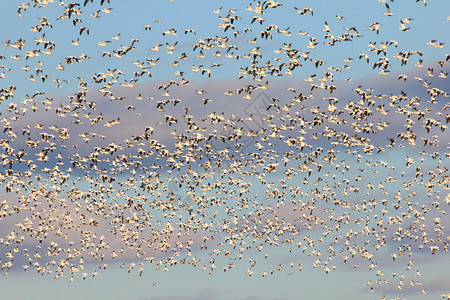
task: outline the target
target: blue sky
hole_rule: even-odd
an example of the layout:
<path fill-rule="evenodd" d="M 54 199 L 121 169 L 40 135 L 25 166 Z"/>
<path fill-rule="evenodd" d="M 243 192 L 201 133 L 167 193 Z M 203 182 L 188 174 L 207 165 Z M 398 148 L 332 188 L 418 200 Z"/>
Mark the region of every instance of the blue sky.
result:
<path fill-rule="evenodd" d="M 78 7 L 82 12 L 75 27 L 69 19 L 59 19 L 67 5 L 57 1 L 47 6 L 32 3 L 18 18 L 16 1 L 4 0 L 0 2 L 0 28 L 8 28 L 0 34 L 0 67 L 2 96 L 15 85 L 14 97 L 0 101 L 0 121 L 5 129 L 0 135 L 4 152 L 6 140 L 16 151 L 26 149 L 35 166 L 27 188 L 20 187 L 21 174 L 31 169 L 24 163 L 17 163 L 8 174 L 8 159 L 14 159 L 15 153 L 2 155 L 0 200 L 10 207 L 2 206 L 0 259 L 2 265 L 8 261 L 6 253 L 17 247 L 14 265 L 0 281 L 1 292 L 7 299 L 139 299 L 143 300 L 214 299 L 372 299 L 399 297 L 410 299 L 434 299 L 450 292 L 446 283 L 450 281 L 449 258 L 443 247 L 449 240 L 447 210 L 448 132 L 434 125 L 428 133 L 424 127 L 428 119 L 437 120 L 443 127 L 448 109 L 448 44 L 449 4 L 443 0 L 424 2 L 408 1 L 311 1 L 292 3 L 264 11 L 262 25 L 251 20 L 257 14 L 246 9 L 250 3 L 239 1 L 112 1 L 101 6 L 99 1 Z M 127 211 L 124 216 L 149 214 L 151 219 L 142 230 L 141 238 L 150 238 L 160 229 L 171 243 L 195 241 L 188 259 L 200 258 L 199 266 L 179 263 L 165 271 L 145 262 L 142 277 L 138 272 L 143 258 L 136 258 L 136 250 L 110 231 L 119 228 L 89 209 L 88 204 L 103 187 L 114 191 L 102 198 L 108 204 L 146 201 L 147 210 Z M 197 132 L 207 137 L 213 133 L 227 137 L 242 129 L 247 133 L 268 129 L 257 137 L 243 139 L 240 150 L 228 153 L 252 162 L 222 177 L 217 166 L 207 167 L 205 158 L 171 171 L 166 158 L 153 154 L 143 160 L 135 175 L 129 167 L 123 167 L 124 157 L 132 161 L 140 150 L 152 149 L 148 144 L 129 141 L 152 128 L 152 137 L 173 154 L 177 148 L 182 152 L 175 161 L 186 162 L 190 149 L 176 143 L 179 135 L 193 136 L 186 114 L 203 130 Z M 106 260 L 95 260 L 85 248 L 70 261 L 78 265 L 80 256 L 85 257 L 84 269 L 72 277 L 67 269 L 62 278 L 53 279 L 55 272 L 41 276 L 32 267 L 23 272 L 22 265 L 27 263 L 24 248 L 41 253 L 43 265 L 54 258 L 45 254 L 52 241 L 69 250 L 69 243 L 57 234 L 60 228 L 76 246 L 81 246 L 83 233 L 73 228 L 90 229 L 96 242 L 105 240 L 109 247 L 98 250 Z M 19 203 L 18 198 L 30 196 L 38 187 L 51 192 L 57 204 L 52 212 L 41 196 L 32 201 L 51 229 L 42 244 L 18 227 L 34 212 L 29 208 L 7 217 L 8 209 Z M 298 231 L 296 235 L 279 235 L 279 246 L 269 246 L 266 242 L 277 234 L 268 234 L 266 239 L 239 238 L 246 243 L 233 249 L 222 229 L 229 221 L 234 234 L 251 223 L 258 208 L 265 213 L 255 231 L 281 220 Z M 301 65 L 288 75 L 286 66 L 276 75 L 254 80 L 242 70 L 252 68 L 252 61 L 244 56 L 256 47 L 261 55 L 253 65 L 257 67 L 293 62 L 286 54 L 289 46 L 312 59 L 298 58 Z M 202 223 L 209 222 L 209 230 L 184 232 L 177 227 L 179 220 L 160 208 L 173 194 L 180 207 L 192 205 Z M 347 148 L 320 134 L 334 131 L 340 134 L 368 138 L 369 142 Z M 391 240 L 396 231 L 420 227 L 432 241 L 419 248 L 423 235 L 415 242 L 406 237 L 399 241 Z M 95 103 L 96 110 L 76 110 L 70 100 L 80 89 L 85 84 L 87 101 Z M 137 188 L 153 164 L 161 164 L 161 176 L 150 180 L 154 193 Z M 290 129 L 286 127 L 293 116 L 308 122 L 316 121 L 316 109 L 324 112 L 327 120 L 313 128 L 310 123 Z M 198 42 L 227 37 L 226 46 L 202 50 L 206 58 L 199 58 L 200 49 L 192 50 Z M 94 154 L 105 161 L 97 165 L 117 181 L 109 184 L 97 179 L 99 174 L 87 158 Z M 325 21 L 334 37 L 356 32 L 361 35 L 331 46 L 326 43 Z M 116 100 L 109 98 L 101 89 L 107 82 L 95 83 L 93 77 L 116 70 L 105 79 L 118 78 L 109 90 Z M 370 109 L 372 113 L 366 120 L 351 120 L 349 103 Z M 230 139 L 224 144 L 212 138 L 212 162 L 227 156 L 216 153 L 225 147 L 232 149 L 237 145 Z M 384 220 L 386 246 L 375 252 L 377 224 L 378 220 Z M 319 149 L 324 152 L 316 162 L 324 166 L 319 173 L 316 164 L 310 164 L 311 174 L 298 168 Z M 99 226 L 81 225 L 82 219 L 75 220 L 72 229 L 66 227 L 65 215 L 77 218 L 85 213 L 85 220 L 100 218 Z M 42 132 L 55 134 L 55 139 L 44 142 L 36 149 L 27 147 L 27 139 L 43 138 Z M 297 209 L 304 203 L 313 203 L 318 223 L 307 231 L 309 209 Z M 344 262 L 343 256 L 351 256 L 351 246 L 368 251 L 375 256 L 370 261 L 361 257 L 361 252 Z M 360 126 L 370 122 L 373 129 L 386 121 L 389 127 L 374 134 L 359 131 Z M 52 55 L 43 54 L 44 47 L 35 43 L 44 34 L 43 40 L 55 42 Z M 336 86 L 334 93 L 316 88 L 326 72 L 333 73 L 324 84 Z M 262 39 L 260 33 L 269 25 L 277 25 L 284 34 L 273 30 L 273 39 Z M 409 127 L 417 134 L 416 145 L 400 140 L 399 134 L 407 133 Z M 67 185 L 56 192 L 61 177 L 49 175 L 55 166 L 67 177 Z M 36 154 L 47 146 L 54 146 L 47 162 L 37 161 Z M 27 236 L 22 243 L 4 243 L 12 231 Z M 329 103 L 333 103 L 348 122 L 336 124 Z M 149 248 L 144 258 L 153 256 L 164 261 L 176 251 L 165 254 Z M 219 26 L 227 15 L 239 17 L 226 32 Z M 236 122 L 229 130 L 212 120 L 223 113 L 224 120 Z M 115 155 L 124 155 L 112 163 L 114 156 L 101 152 L 112 145 L 121 146 Z M 222 201 L 222 205 L 212 205 L 201 211 L 195 197 L 204 201 Z M 52 24 L 37 32 L 29 30 L 45 17 Z M 287 137 L 306 143 L 304 150 L 283 142 Z M 402 65 L 395 55 L 411 50 L 408 64 Z M 324 202 L 323 195 L 349 202 L 349 206 Z M 372 63 L 390 62 L 386 77 Z M 58 140 L 58 127 L 70 131 L 70 140 Z M 152 75 L 135 76 L 141 63 L 147 66 Z M 410 98 L 419 97 L 420 103 L 408 105 L 408 100 L 398 100 L 403 92 Z M 375 105 L 361 101 L 358 91 L 369 94 Z M 191 214 L 181 208 L 176 214 L 186 223 Z M 278 98 L 279 109 L 264 109 L 273 98 Z M 20 39 L 26 41 L 22 50 L 7 45 Z M 258 119 L 258 111 L 275 116 L 273 121 Z M 314 13 L 297 14 L 295 8 L 311 7 Z M 211 76 L 193 71 L 193 66 L 211 70 Z M 114 57 L 114 52 L 132 46 L 122 58 Z M 415 223 L 413 212 L 426 213 L 426 218 Z M 325 153 L 336 155 L 336 165 L 329 165 Z M 205 243 L 209 249 L 200 249 L 204 235 L 216 238 Z M 400 249 L 406 243 L 412 246 L 410 258 Z M 262 85 L 251 94 L 235 90 Z M 282 159 L 290 150 L 294 156 L 284 167 Z M 203 139 L 195 150 L 204 153 L 208 147 Z M 269 157 L 259 166 L 255 158 L 258 153 Z M 40 56 L 26 58 L 26 52 L 40 49 Z M 423 146 L 423 139 L 440 141 L 439 145 Z M 182 237 L 162 230 L 173 225 Z M 362 210 L 372 200 L 377 203 L 370 212 Z M 179 188 L 173 183 L 185 176 L 186 184 Z M 441 247 L 434 256 L 429 253 L 433 243 Z M 388 213 L 384 217 L 382 199 L 388 200 Z M 337 222 L 339 216 L 349 216 L 349 224 Z M 72 64 L 67 63 L 67 58 L 77 59 L 84 55 L 88 57 Z M 241 183 L 249 184 L 242 196 L 238 196 Z M 167 53 L 166 45 L 176 44 L 174 54 Z M 5 192 L 8 185 L 21 191 L 17 194 Z M 263 173 L 263 179 L 248 174 L 251 170 Z M 225 187 L 219 192 L 207 188 L 216 184 Z M 216 268 L 213 275 L 208 275 L 213 257 Z M 119 252 L 122 247 L 125 252 L 111 260 L 112 251 Z M 430 93 L 437 90 L 443 92 L 432 101 Z M 315 48 L 308 48 L 311 37 L 317 39 Z M 178 120 L 169 126 L 166 122 L 168 115 Z M 290 194 L 296 186 L 300 188 L 300 197 Z M 395 147 L 389 148 L 389 138 L 397 138 Z M 291 166 L 295 172 L 291 179 L 285 176 Z M 219 256 L 209 255 L 213 249 L 223 250 Z M 80 33 L 80 26 L 89 28 L 89 35 Z M 345 243 L 345 234 L 359 232 Z M 375 146 L 373 154 L 363 152 L 371 145 Z M 277 173 L 269 173 L 270 163 L 276 166 Z M 78 199 L 73 190 L 90 197 Z M 270 137 L 270 128 L 283 128 Z M 176 36 L 161 33 L 174 28 Z M 323 224 L 333 229 L 339 224 L 341 229 L 329 232 Z M 417 111 L 427 111 L 423 118 L 416 117 Z M 412 112 L 413 118 L 402 113 L 402 108 Z M 379 34 L 369 28 L 379 23 Z M 335 255 L 327 255 L 330 245 L 334 247 Z M 281 243 L 289 238 L 295 239 L 295 244 Z M 395 289 L 399 281 L 405 282 L 403 289 Z M 401 19 L 409 30 L 400 31 Z M 21 134 L 28 124 L 31 135 Z M 162 43 L 159 53 L 150 49 Z M 370 63 L 358 57 L 367 53 Z M 241 253 L 237 250 L 246 245 L 251 248 Z M 68 106 L 66 114 L 54 112 Z M 107 270 L 98 270 L 102 263 L 108 264 Z M 189 193 L 189 184 L 200 183 Z M 434 69 L 434 77 L 427 76 L 429 68 Z M 104 117 L 97 123 L 90 123 L 97 116 Z M 76 166 L 71 163 L 79 158 L 82 164 Z M 137 79 L 132 89 L 125 85 Z M 313 240 L 317 246 L 308 246 L 308 239 Z M 399 74 L 407 76 L 407 81 L 399 80 Z M 245 199 L 250 207 L 239 207 Z M 387 284 L 377 284 L 376 280 L 388 280 Z M 185 34 L 185 29 L 193 29 L 196 33 Z M 160 86 L 170 84 L 174 83 L 166 91 Z M 294 101 L 300 94 L 308 99 Z M 386 4 L 394 15 L 387 16 Z M 230 262 L 236 266 L 224 272 Z M 288 184 L 291 190 L 283 188 L 283 180 Z M 97 44 L 109 40 L 105 48 Z M 212 11 L 224 6 L 217 15 Z M 415 67 L 420 59 L 424 67 Z M 321 59 L 325 65 L 314 66 Z M 107 126 L 114 119 L 118 125 Z M 285 191 L 281 200 L 275 197 Z M 33 94 L 34 101 L 25 102 Z M 135 264 L 129 275 L 127 268 Z M 39 77 L 49 75 L 45 82 Z M 14 114 L 14 104 L 20 113 Z M 274 183 L 267 187 L 263 181 Z M 441 235 L 436 229 L 443 226 Z"/>

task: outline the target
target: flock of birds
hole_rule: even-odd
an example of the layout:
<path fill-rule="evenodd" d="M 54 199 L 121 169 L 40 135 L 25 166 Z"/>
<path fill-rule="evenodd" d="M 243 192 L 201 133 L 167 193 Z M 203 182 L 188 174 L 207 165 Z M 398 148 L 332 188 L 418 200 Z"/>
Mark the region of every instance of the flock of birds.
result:
<path fill-rule="evenodd" d="M 336 15 L 336 20 L 316 21 L 317 9 L 292 7 L 292 20 L 309 17 L 315 22 L 324 22 L 318 35 L 270 24 L 271 15 L 290 4 L 272 1 L 254 1 L 241 9 L 214 9 L 222 36 L 202 37 L 195 28 L 167 28 L 157 32 L 164 19 L 142 27 L 142 32 L 151 33 L 167 42 L 145 47 L 137 37 L 116 49 L 110 49 L 125 33 L 119 33 L 93 46 L 97 61 L 108 60 L 106 69 L 84 77 L 73 71 L 75 65 L 86 66 L 94 55 L 68 55 L 60 62 L 42 58 L 57 55 L 59 48 L 79 49 L 95 29 L 87 27 L 88 20 L 102 18 L 114 13 L 109 0 L 73 2 L 34 0 L 17 8 L 18 17 L 25 19 L 30 10 L 56 5 L 61 7 L 62 14 L 53 18 L 42 16 L 31 30 L 36 36 L 33 40 L 20 39 L 4 41 L 0 53 L 0 152 L 1 219 L 0 266 L 5 274 L 16 267 L 59 278 L 66 276 L 70 281 L 93 276 L 118 261 L 121 268 L 142 274 L 147 263 L 166 271 L 178 264 L 190 264 L 210 273 L 244 267 L 248 276 L 268 276 L 281 271 L 289 276 L 308 268 L 316 268 L 328 273 L 348 265 L 353 269 L 369 268 L 377 278 L 367 282 L 369 292 L 376 292 L 386 286 L 399 290 L 415 287 L 423 294 L 427 292 L 414 265 L 415 257 L 448 254 L 449 236 L 446 210 L 450 202 L 448 164 L 448 92 L 439 87 L 439 81 L 450 87 L 447 75 L 450 54 L 433 63 L 426 61 L 424 50 L 407 49 L 395 40 L 370 42 L 367 50 L 337 66 L 317 54 L 320 49 L 333 53 L 333 47 L 356 42 L 366 34 L 375 40 L 383 30 L 383 23 L 369 22 L 366 28 L 347 27 L 341 33 L 335 23 L 346 21 L 346 16 Z M 378 93 L 377 89 L 352 83 L 352 78 L 343 78 L 357 62 L 374 70 L 374 77 L 405 85 L 405 89 L 391 94 Z M 64 21 L 75 28 L 77 35 L 68 46 L 58 44 L 47 37 Z M 397 30 L 408 33 L 414 25 L 414 18 L 401 18 Z M 219 76 L 234 69 L 235 63 L 239 65 L 229 86 Z M 76 87 L 76 92 L 65 98 L 54 92 L 58 88 Z M 395 18 L 395 2 L 385 5 L 384 17 Z M 306 43 L 282 43 L 292 35 L 304 36 Z M 393 76 L 392 64 L 414 70 Z M 430 40 L 423 47 L 444 48 L 444 42 Z M 85 273 L 85 263 L 98 263 L 97 272 Z M 8 79 L 23 73 L 27 76 L 16 86 Z M 172 79 L 157 75 L 173 69 Z M 131 62 L 123 71 L 114 65 Z M 279 257 L 292 257 L 287 261 L 277 261 Z M 398 268 L 389 274 L 383 268 Z M 352 94 L 339 94 L 349 88 Z M 316 72 L 305 76 L 305 69 Z M 178 44 L 176 35 L 184 36 Z M 1 55 L 5 48 L 11 55 Z"/>

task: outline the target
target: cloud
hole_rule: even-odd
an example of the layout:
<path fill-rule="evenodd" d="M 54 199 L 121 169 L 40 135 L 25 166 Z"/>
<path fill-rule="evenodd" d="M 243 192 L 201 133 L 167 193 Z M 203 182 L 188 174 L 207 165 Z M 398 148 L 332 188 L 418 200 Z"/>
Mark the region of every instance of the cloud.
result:
<path fill-rule="evenodd" d="M 201 289 L 188 295 L 184 294 L 180 295 L 180 294 L 169 295 L 165 296 L 157 296 L 146 298 L 140 298 L 137 300 L 195 300 L 205 300 L 209 299 L 214 300 L 222 299 L 224 298 L 220 297 L 221 292 L 217 290 L 211 289 Z"/>
<path fill-rule="evenodd" d="M 236 85 L 245 88 L 256 83 L 250 80 L 224 79 L 214 79 L 203 82 L 190 81 L 189 85 L 173 84 L 168 88 L 170 96 L 162 96 L 163 91 L 157 86 L 168 85 L 169 81 L 152 81 L 137 83 L 134 88 L 116 87 L 112 89 L 114 95 L 125 99 L 111 101 L 93 88 L 87 93 L 88 100 L 96 103 L 96 110 L 77 110 L 66 113 L 65 117 L 57 116 L 54 110 L 46 110 L 41 106 L 34 114 L 30 110 L 10 126 L 17 135 L 16 141 L 12 144 L 15 149 L 25 149 L 28 154 L 25 158 L 32 159 L 40 168 L 46 165 L 53 165 L 58 161 L 54 157 L 60 152 L 67 167 L 69 158 L 77 154 L 86 157 L 96 149 L 106 148 L 112 143 L 123 147 L 118 153 L 127 155 L 136 152 L 138 142 L 132 142 L 133 138 L 144 134 L 147 125 L 153 127 L 153 133 L 151 138 L 166 146 L 168 150 L 173 151 L 177 135 L 186 134 L 188 127 L 184 107 L 190 107 L 189 114 L 193 116 L 191 121 L 204 130 L 199 133 L 207 137 L 215 130 L 227 137 L 239 128 L 243 128 L 243 137 L 240 142 L 245 144 L 241 149 L 255 151 L 254 143 L 260 139 L 261 135 L 254 138 L 245 138 L 248 131 L 256 131 L 269 124 L 260 124 L 261 117 L 256 116 L 258 110 L 265 114 L 274 114 L 274 110 L 267 111 L 263 108 L 254 109 L 260 105 L 268 105 L 272 97 L 278 97 L 280 108 L 287 104 L 298 94 L 308 95 L 311 85 L 305 82 L 287 78 L 270 82 L 267 90 L 255 90 L 252 95 L 252 100 L 241 99 L 246 92 L 236 93 Z M 351 124 L 355 121 L 346 112 L 339 118 L 347 118 L 347 124 L 332 124 L 327 122 L 308 129 L 304 137 L 306 143 L 316 147 L 331 146 L 330 141 L 320 135 L 326 127 L 330 127 L 337 132 L 351 136 L 356 135 L 370 139 L 372 144 L 386 149 L 390 138 L 395 138 L 399 144 L 398 133 L 404 133 L 407 117 L 395 112 L 396 108 L 387 106 L 389 94 L 400 94 L 402 90 L 409 96 L 418 96 L 423 99 L 419 108 L 423 108 L 428 95 L 425 87 L 419 86 L 414 78 L 418 76 L 422 70 L 413 70 L 406 73 L 409 79 L 405 82 L 396 80 L 396 73 L 385 77 L 376 75 L 363 78 L 360 83 L 371 82 L 371 87 L 375 90 L 369 94 L 387 94 L 385 98 L 376 101 L 377 105 L 385 104 L 389 114 L 385 116 L 373 109 L 373 115 L 368 117 L 367 121 L 360 121 L 361 126 L 365 123 L 372 123 L 372 129 L 379 121 L 386 121 L 390 125 L 384 130 L 378 130 L 377 134 L 356 133 Z M 337 80 L 336 84 L 339 88 L 332 94 L 319 90 L 314 90 L 315 100 L 310 99 L 292 107 L 288 118 L 286 111 L 282 110 L 274 115 L 288 119 L 297 114 L 309 122 L 313 122 L 314 116 L 309 110 L 314 106 L 324 107 L 328 104 L 323 98 L 338 97 L 337 109 L 343 110 L 348 101 L 358 102 L 361 97 L 353 90 L 356 85 Z M 38 151 L 25 146 L 28 139 L 41 140 L 43 132 L 56 136 L 57 149 L 49 154 L 49 161 L 45 164 L 36 160 Z M 417 136 L 416 145 L 422 145 L 422 138 L 431 139 L 433 133 L 440 137 L 444 134 L 435 126 L 428 135 L 423 127 L 424 118 L 411 127 Z M 244 121 L 236 123 L 226 131 L 223 122 L 212 126 L 209 116 L 213 113 L 220 115 L 221 111 L 228 120 L 233 115 Z M 290 150 L 284 142 L 273 138 L 274 148 L 281 152 Z M 57 130 L 65 127 L 71 138 L 63 142 L 59 141 Z M 440 78 L 435 78 L 432 85 L 445 90 L 444 81 Z M 445 152 L 446 144 L 441 142 L 439 146 L 425 147 L 440 152 Z M 158 163 L 164 166 L 164 160 L 158 161 L 155 156 L 145 159 L 150 163 Z M 91 127 L 91 121 L 101 113 L 103 120 Z M 26 125 L 30 125 L 31 136 L 23 135 L 22 130 Z M 167 114 L 175 118 L 177 123 L 169 125 L 166 121 Z M 110 127 L 102 126 L 113 120 L 119 120 L 119 124 Z M 59 103 L 73 107 L 69 102 L 68 95 Z M 209 142 L 221 148 L 222 141 L 213 139 Z M 26 165 L 14 166 L 18 171 L 27 170 Z M 286 88 L 295 86 L 297 93 L 287 92 Z M 198 95 L 195 90 L 207 90 L 208 94 Z M 203 98 L 213 99 L 208 105 L 203 105 Z M 283 130 L 282 134 L 295 135 L 299 133 Z M 432 116 L 444 124 L 443 116 Z M 44 124 L 44 129 L 33 128 L 37 124 Z M 319 140 L 311 139 L 311 135 L 318 133 Z M 253 121 L 246 120 L 250 113 L 254 114 Z M 263 94 L 268 96 L 262 102 L 258 97 Z M 281 122 L 274 117 L 273 123 L 280 126 Z M 235 93 L 230 97 L 223 94 L 228 91 Z M 181 103 L 169 102 L 174 99 L 180 99 Z M 226 144 L 234 146 L 234 142 L 226 141 Z M 143 100 L 135 99 L 141 93 Z M 50 93 L 44 97 L 54 98 Z M 146 100 L 151 95 L 155 100 Z M 164 110 L 158 112 L 157 106 Z M 439 104 L 443 97 L 438 97 Z M 159 106 L 158 102 L 167 103 Z M 42 100 L 44 96 L 36 96 Z M 131 143 L 134 147 L 126 146 Z M 54 125 L 57 129 L 50 129 Z M 299 110 L 302 105 L 305 109 Z M 251 147 L 247 149 L 249 142 Z"/>
<path fill-rule="evenodd" d="M 139 298 L 136 300 L 222 300 L 229 299 L 230 295 L 224 295 L 224 292 L 219 290 L 211 289 L 205 288 L 207 289 L 201 289 L 197 291 L 186 294 L 177 294 L 162 296 L 158 296 Z M 264 299 L 271 300 L 282 300 L 287 298 L 281 297 L 273 297 L 267 298 L 266 296 L 254 295 L 243 295 L 237 297 L 233 295 L 233 299 L 240 300 L 260 300 Z"/>

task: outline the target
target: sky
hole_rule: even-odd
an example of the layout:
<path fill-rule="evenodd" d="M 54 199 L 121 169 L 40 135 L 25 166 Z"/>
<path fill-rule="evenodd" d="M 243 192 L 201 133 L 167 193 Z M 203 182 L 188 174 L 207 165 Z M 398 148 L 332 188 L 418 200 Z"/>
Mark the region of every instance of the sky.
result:
<path fill-rule="evenodd" d="M 103 1 L 72 2 L 34 0 L 27 5 L 10 0 L 0 1 L 0 110 L 2 164 L 0 168 L 0 261 L 2 276 L 0 290 L 6 299 L 257 299 L 450 299 L 450 262 L 447 251 L 449 239 L 448 196 L 448 117 L 449 8 L 448 1 L 304 1 L 300 3 L 268 1 L 263 14 L 254 11 L 261 1 Z M 55 264 L 40 274 L 27 263 L 27 252 L 40 256 L 41 267 L 70 253 L 69 263 L 79 268 L 55 279 Z M 158 236 L 143 253 L 122 239 L 141 223 L 139 237 L 148 241 Z M 44 224 L 48 231 L 46 237 L 24 229 L 24 224 L 31 220 L 35 230 Z M 201 230 L 178 227 L 181 221 L 200 223 Z M 163 238 L 171 246 L 168 254 L 155 248 Z M 262 233 L 272 225 L 285 234 Z M 124 207 L 122 224 L 112 217 Z M 370 114 L 357 120 L 353 116 L 366 109 Z M 364 138 L 347 147 L 341 141 Z M 417 227 L 426 233 L 407 237 Z M 272 39 L 260 37 L 265 30 L 272 32 Z M 25 162 L 16 155 L 26 149 Z M 404 64 L 399 52 L 410 55 Z M 417 137 L 415 141 L 407 138 L 411 130 Z M 168 259 L 179 261 L 176 265 L 164 264 Z M 376 248 L 381 239 L 387 242 L 380 249 Z M 34 149 L 29 143 L 41 140 Z M 151 134 L 149 143 L 141 137 Z M 255 158 L 266 156 L 262 164 Z M 432 255 L 432 245 L 440 248 Z M 252 77 L 252 68 L 260 73 Z"/>

